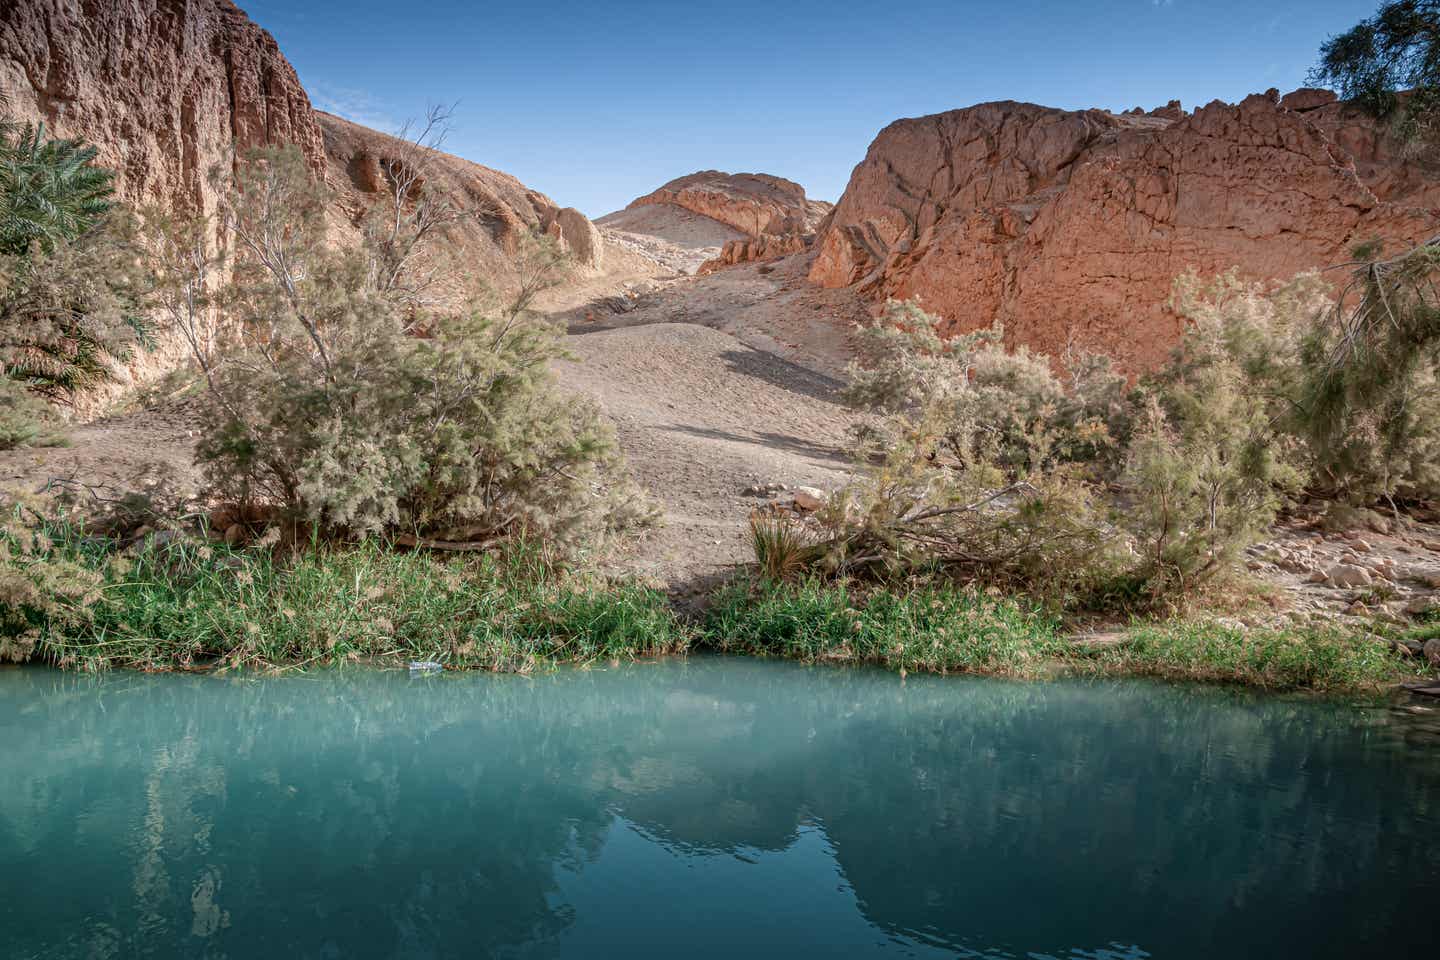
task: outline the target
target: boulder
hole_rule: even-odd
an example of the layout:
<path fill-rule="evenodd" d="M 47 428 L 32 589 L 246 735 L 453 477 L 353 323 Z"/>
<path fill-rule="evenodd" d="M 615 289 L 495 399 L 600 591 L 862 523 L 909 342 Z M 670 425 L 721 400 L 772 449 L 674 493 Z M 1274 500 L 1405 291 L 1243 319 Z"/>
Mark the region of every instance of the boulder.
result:
<path fill-rule="evenodd" d="M 824 491 L 814 487 L 806 486 L 799 486 L 794 489 L 792 494 L 794 506 L 798 509 L 805 511 L 813 511 L 821 509 L 828 501 L 828 496 Z"/>
<path fill-rule="evenodd" d="M 1342 564 L 1333 565 L 1326 573 L 1326 582 L 1329 586 L 1339 588 L 1354 588 L 1372 585 L 1373 579 L 1370 571 L 1363 567 L 1351 564 Z"/>
<path fill-rule="evenodd" d="M 697 272 L 702 275 L 727 267 L 749 262 L 767 261 L 805 251 L 813 240 L 813 235 L 791 233 L 787 234 L 768 234 L 758 237 L 727 241 L 718 256 L 702 263 Z"/>
<path fill-rule="evenodd" d="M 1281 97 L 1279 103 L 1282 108 L 1295 111 L 1306 111 L 1315 109 L 1337 102 L 1337 96 L 1334 91 L 1318 88 L 1300 88 Z"/>
<path fill-rule="evenodd" d="M 577 209 L 567 207 L 543 212 L 541 220 L 544 231 L 558 241 L 562 249 L 572 257 L 576 263 L 591 268 L 600 268 L 603 264 L 603 241 L 597 227 Z"/>
<path fill-rule="evenodd" d="M 1440 668 L 1440 638 L 1433 638 L 1424 642 L 1422 649 L 1423 655 L 1428 663 L 1434 667 Z"/>

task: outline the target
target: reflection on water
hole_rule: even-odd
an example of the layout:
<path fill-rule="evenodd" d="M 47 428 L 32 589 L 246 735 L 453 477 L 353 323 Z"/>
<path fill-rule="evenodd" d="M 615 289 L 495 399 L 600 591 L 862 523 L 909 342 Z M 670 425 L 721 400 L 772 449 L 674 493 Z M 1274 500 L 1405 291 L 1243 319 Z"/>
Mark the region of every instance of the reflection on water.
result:
<path fill-rule="evenodd" d="M 1440 886 L 1440 731 L 1434 722 L 1377 708 L 1140 683 L 1045 684 L 911 677 L 734 660 L 705 659 L 524 678 L 476 675 L 425 678 L 362 671 L 267 679 L 124 675 L 88 678 L 37 670 L 0 670 L 0 931 L 8 957 L 333 957 L 634 956 L 1291 957 L 1404 956 L 1432 945 Z"/>

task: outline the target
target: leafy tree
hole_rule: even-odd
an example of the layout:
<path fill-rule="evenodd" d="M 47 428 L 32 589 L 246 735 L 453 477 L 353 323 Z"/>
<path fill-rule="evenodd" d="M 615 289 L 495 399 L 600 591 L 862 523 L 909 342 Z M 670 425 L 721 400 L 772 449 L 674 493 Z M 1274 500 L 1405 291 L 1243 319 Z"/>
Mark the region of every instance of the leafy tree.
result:
<path fill-rule="evenodd" d="M 23 255 L 36 243 L 48 253 L 59 243 L 74 241 L 96 226 L 112 208 L 113 172 L 93 164 L 98 152 L 95 147 L 74 140 L 48 138 L 44 123 L 0 130 L 0 254 Z"/>
<path fill-rule="evenodd" d="M 1319 64 L 1311 71 L 1310 82 L 1334 87 L 1344 99 L 1355 102 L 1377 116 L 1394 119 L 1396 132 L 1406 140 L 1434 144 L 1440 131 L 1440 7 L 1438 0 L 1396 0 L 1382 5 L 1374 16 L 1327 40 L 1321 48 Z"/>
<path fill-rule="evenodd" d="M 146 338 L 142 304 L 145 283 L 127 221 L 112 208 L 113 172 L 95 165 L 97 150 L 76 140 L 48 138 L 44 125 L 22 125 L 0 116 L 0 368 L 0 372 L 53 399 L 68 399 L 80 390 L 111 378 L 117 362 L 128 358 L 135 345 Z M 26 415 L 14 404 L 9 414 L 18 419 L 9 433 L 17 439 L 41 425 L 19 426 Z"/>

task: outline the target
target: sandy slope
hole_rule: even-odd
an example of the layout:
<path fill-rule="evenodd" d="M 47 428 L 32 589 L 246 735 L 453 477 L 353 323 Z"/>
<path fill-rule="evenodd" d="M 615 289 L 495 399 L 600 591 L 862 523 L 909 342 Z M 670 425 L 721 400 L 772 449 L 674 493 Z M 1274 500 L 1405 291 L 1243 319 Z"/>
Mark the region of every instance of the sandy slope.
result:
<path fill-rule="evenodd" d="M 744 344 L 728 334 L 691 323 L 661 323 L 571 335 L 570 345 L 578 360 L 560 367 L 565 386 L 594 398 L 613 420 L 632 472 L 665 511 L 665 523 L 629 554 L 623 566 L 681 588 L 749 559 L 745 522 L 758 500 L 741 492 L 755 482 L 834 487 L 843 482 L 846 466 L 844 443 L 850 414 L 836 402 L 834 380 Z"/>

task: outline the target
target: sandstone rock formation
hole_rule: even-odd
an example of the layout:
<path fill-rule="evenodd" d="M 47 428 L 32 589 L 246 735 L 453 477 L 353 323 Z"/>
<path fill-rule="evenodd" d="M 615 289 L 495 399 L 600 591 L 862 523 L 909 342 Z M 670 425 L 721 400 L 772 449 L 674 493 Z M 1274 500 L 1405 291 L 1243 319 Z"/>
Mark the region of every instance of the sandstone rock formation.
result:
<path fill-rule="evenodd" d="M 243 151 L 263 145 L 295 144 L 337 194 L 334 222 L 343 233 L 385 189 L 385 161 L 404 155 L 405 143 L 315 109 L 274 39 L 228 0 L 128 0 L 114 3 L 67 0 L 3 0 L 0 4 L 0 92 L 10 101 L 6 111 L 23 120 L 44 120 L 54 133 L 83 139 L 100 147 L 100 163 L 117 170 L 119 198 L 133 206 L 154 203 L 210 214 L 216 209 L 217 192 L 209 179 L 212 168 L 226 174 Z M 509 175 L 443 153 L 429 152 L 426 173 L 474 213 L 455 228 L 467 262 L 478 271 L 503 275 L 521 230 L 549 231 L 586 266 L 598 266 L 602 250 L 597 232 L 576 210 L 565 210 Z"/>
<path fill-rule="evenodd" d="M 321 132 L 304 89 L 272 37 L 227 0 L 130 0 L 124 3 L 77 3 L 64 0 L 8 0 L 0 5 L 0 91 L 9 99 L 8 111 L 21 119 L 44 120 L 58 135 L 80 137 L 99 147 L 100 162 L 119 171 L 118 193 L 127 203 L 177 203 L 211 213 L 215 198 L 209 182 L 209 167 L 230 155 L 232 144 L 242 149 L 278 142 L 296 143 L 317 171 L 324 166 Z"/>
<path fill-rule="evenodd" d="M 784 234 L 768 234 L 757 237 L 744 238 L 727 241 L 717 256 L 701 264 L 697 271 L 703 275 L 725 267 L 749 262 L 770 260 L 806 251 L 813 242 L 814 235 L 791 232 Z"/>
<path fill-rule="evenodd" d="M 503 275 L 523 233 L 537 231 L 553 235 L 581 266 L 593 268 L 600 266 L 603 248 L 595 228 L 577 210 L 561 208 L 544 195 L 530 189 L 513 176 L 439 151 L 423 150 L 422 154 L 426 179 L 423 189 L 441 189 L 469 214 L 450 228 L 471 271 L 483 276 Z M 414 145 L 318 110 L 314 115 L 322 131 L 327 182 L 337 195 L 335 211 L 341 227 L 357 224 L 367 210 L 390 189 L 386 171 L 395 163 L 413 155 Z"/>
<path fill-rule="evenodd" d="M 812 233 L 832 207 L 826 202 L 807 199 L 803 188 L 797 183 L 775 176 L 748 173 L 732 174 L 711 170 L 697 172 L 671 181 L 654 191 L 633 201 L 627 210 L 651 204 L 671 204 L 716 220 L 750 236 L 793 233 Z"/>
<path fill-rule="evenodd" d="M 1215 102 L 1186 116 L 1176 103 L 1144 115 L 1068 111 L 1005 101 L 894 123 L 879 134 L 820 233 L 810 278 L 827 287 L 855 285 L 873 299 L 916 297 L 958 333 L 1004 320 L 1008 339 L 1056 355 L 1073 342 L 1110 353 L 1131 373 L 1163 361 L 1183 325 L 1165 306 L 1174 276 L 1192 268 L 1209 275 L 1236 266 L 1256 278 L 1286 278 L 1302 270 L 1343 261 L 1353 244 L 1379 235 L 1398 243 L 1424 239 L 1440 226 L 1440 178 L 1403 160 L 1371 121 L 1318 91 L 1298 91 L 1283 100 L 1272 90 L 1234 105 Z"/>

